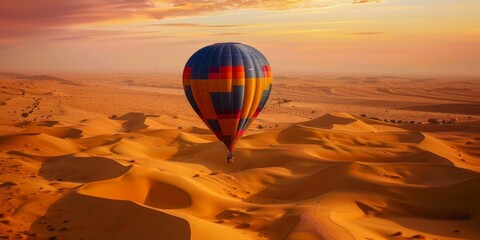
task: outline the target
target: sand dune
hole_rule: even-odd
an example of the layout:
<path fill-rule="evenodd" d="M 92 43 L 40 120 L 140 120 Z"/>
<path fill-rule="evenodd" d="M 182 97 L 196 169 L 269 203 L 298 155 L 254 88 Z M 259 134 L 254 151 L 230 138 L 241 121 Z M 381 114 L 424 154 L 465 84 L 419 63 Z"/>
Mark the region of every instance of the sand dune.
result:
<path fill-rule="evenodd" d="M 208 132 L 197 129 L 181 130 L 142 128 L 121 134 L 108 134 L 68 139 L 63 126 L 37 126 L 33 129 L 53 134 L 19 134 L 1 137 L 0 149 L 10 156 L 26 156 L 40 166 L 38 175 L 50 182 L 69 182 L 79 187 L 73 189 L 49 206 L 29 228 L 41 238 L 53 235 L 69 239 L 124 239 L 157 237 L 167 239 L 222 239 L 225 235 L 236 239 L 345 239 L 363 237 L 376 239 L 385 238 L 399 231 L 406 237 L 420 234 L 429 238 L 454 239 L 479 237 L 478 220 L 480 195 L 477 190 L 480 183 L 479 158 L 471 156 L 465 163 L 459 159 L 458 153 L 448 141 L 437 139 L 419 131 L 383 131 L 346 113 L 330 113 L 311 121 L 248 136 L 240 141 L 237 152 L 237 163 L 231 166 L 224 163 L 225 150 Z M 74 129 L 100 124 L 119 126 L 114 120 L 91 119 L 69 128 Z M 30 212 L 29 207 L 21 207 L 7 218 L 17 221 L 19 211 Z M 146 119 L 137 113 L 137 120 Z"/>
<path fill-rule="evenodd" d="M 272 104 L 237 145 L 235 165 L 225 163 L 226 149 L 199 121 L 189 110 L 183 110 L 182 102 L 169 108 L 161 109 L 162 103 L 147 111 L 142 111 L 143 98 L 135 90 L 131 90 L 132 107 L 124 107 L 120 89 L 104 90 L 111 99 L 100 102 L 87 92 L 93 88 L 81 81 L 86 92 L 83 100 L 72 92 L 72 85 L 64 84 L 61 90 L 79 100 L 60 99 L 63 105 L 58 105 L 56 96 L 42 95 L 52 89 L 30 90 L 28 99 L 14 90 L 2 93 L 10 99 L 1 109 L 18 116 L 26 106 L 37 105 L 31 116 L 20 119 L 2 115 L 0 142 L 0 236 L 14 238 L 55 239 L 343 239 L 480 239 L 480 191 L 480 121 L 462 116 L 462 122 L 454 124 L 401 124 L 384 122 L 345 112 L 324 112 L 317 109 L 311 114 L 308 95 L 304 100 Z M 390 80 L 357 78 L 341 80 L 363 84 L 376 84 Z M 333 86 L 334 91 L 318 91 L 336 98 L 349 94 L 347 90 Z M 158 97 L 166 101 L 177 101 L 176 95 L 158 96 L 145 92 L 152 99 Z M 354 96 L 366 99 L 376 86 Z M 53 115 L 49 119 L 34 117 L 51 111 Z M 7 81 L 8 90 L 19 86 Z M 51 86 L 62 84 L 53 81 Z M 454 88 L 441 91 L 458 91 Z M 284 114 L 286 107 L 291 114 Z M 298 84 L 296 79 L 289 84 Z M 116 109 L 103 109 L 109 106 Z"/>
<path fill-rule="evenodd" d="M 409 107 L 408 109 L 419 111 L 440 112 L 450 113 L 463 114 L 477 115 L 480 114 L 480 105 L 478 104 L 440 104 L 438 105 L 431 105 L 423 106 Z"/>
<path fill-rule="evenodd" d="M 304 126 L 309 126 L 317 128 L 321 128 L 341 131 L 362 132 L 378 132 L 378 130 L 370 125 L 366 124 L 363 122 L 358 120 L 352 116 L 346 113 L 336 113 L 334 114 L 330 113 L 316 119 L 300 124 Z"/>

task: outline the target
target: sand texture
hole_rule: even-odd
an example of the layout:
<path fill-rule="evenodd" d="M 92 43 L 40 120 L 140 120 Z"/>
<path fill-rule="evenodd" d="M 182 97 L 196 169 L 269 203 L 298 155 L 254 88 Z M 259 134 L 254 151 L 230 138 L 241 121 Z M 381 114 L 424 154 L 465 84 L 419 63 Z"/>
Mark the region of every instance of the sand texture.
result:
<path fill-rule="evenodd" d="M 184 96 L 179 75 L 88 75 L 74 74 L 42 75 L 0 74 L 0 238 L 12 239 L 292 239 L 480 239 L 480 83 L 470 79 L 437 79 L 385 77 L 366 78 L 302 76 L 276 76 L 272 94 L 264 111 L 237 145 L 235 164 L 226 164 L 227 149 L 206 128 L 191 109 Z M 455 118 L 458 122 L 450 124 L 427 124 L 429 118 L 448 122 Z"/>

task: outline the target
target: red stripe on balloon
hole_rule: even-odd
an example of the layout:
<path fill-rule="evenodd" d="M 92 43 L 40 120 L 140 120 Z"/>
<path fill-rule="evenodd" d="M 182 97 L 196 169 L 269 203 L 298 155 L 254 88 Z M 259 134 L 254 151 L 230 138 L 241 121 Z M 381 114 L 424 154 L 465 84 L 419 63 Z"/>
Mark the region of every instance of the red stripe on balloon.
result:
<path fill-rule="evenodd" d="M 261 108 L 257 108 L 253 116 L 253 118 L 256 118 L 258 116 L 262 109 Z"/>
<path fill-rule="evenodd" d="M 244 66 L 233 66 L 232 69 L 232 78 L 235 79 L 244 79 L 245 77 L 245 73 Z"/>
<path fill-rule="evenodd" d="M 220 78 L 223 79 L 232 79 L 232 66 L 222 66 L 220 69 Z"/>
<path fill-rule="evenodd" d="M 187 65 L 184 69 L 183 74 L 183 78 L 185 79 L 189 79 L 191 75 L 192 68 L 188 66 Z"/>
<path fill-rule="evenodd" d="M 224 113 L 226 114 L 221 113 L 217 113 L 217 118 L 220 119 L 239 119 L 241 114 L 241 111 L 240 110 L 236 110 L 232 113 Z"/>

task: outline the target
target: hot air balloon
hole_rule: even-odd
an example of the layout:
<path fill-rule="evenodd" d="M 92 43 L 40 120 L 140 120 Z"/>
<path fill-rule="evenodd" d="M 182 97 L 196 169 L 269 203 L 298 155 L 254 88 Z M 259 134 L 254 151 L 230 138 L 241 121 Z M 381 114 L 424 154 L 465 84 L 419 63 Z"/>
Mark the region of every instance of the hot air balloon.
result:
<path fill-rule="evenodd" d="M 227 162 L 233 162 L 233 151 L 237 142 L 265 106 L 272 88 L 272 74 L 270 66 L 264 55 L 254 48 L 245 44 L 229 42 L 230 43 L 216 43 L 202 48 L 193 54 L 187 62 L 183 72 L 183 83 L 185 94 L 193 109 L 219 140 L 223 142 L 229 151 Z"/>

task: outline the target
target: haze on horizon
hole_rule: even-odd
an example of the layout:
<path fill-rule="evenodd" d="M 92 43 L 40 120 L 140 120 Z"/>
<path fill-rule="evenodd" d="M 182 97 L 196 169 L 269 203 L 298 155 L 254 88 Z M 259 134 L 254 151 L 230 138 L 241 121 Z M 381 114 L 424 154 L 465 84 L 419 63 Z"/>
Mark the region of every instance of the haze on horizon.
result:
<path fill-rule="evenodd" d="M 0 72 L 180 72 L 188 58 L 198 49 L 211 43 L 233 41 L 252 45 L 266 55 L 276 73 L 336 74 L 348 75 L 363 74 L 480 76 L 480 0 L 383 0 L 315 0 L 285 1 L 275 0 L 259 1 L 207 0 L 203 1 L 185 0 L 103 0 L 69 1 L 57 0 L 35 1 L 2 0 L 0 4 Z"/>

